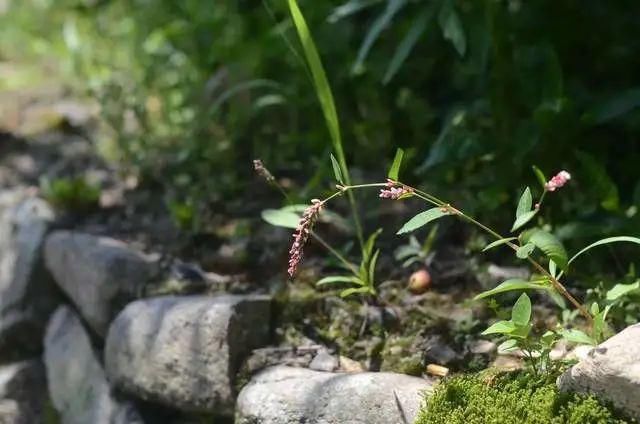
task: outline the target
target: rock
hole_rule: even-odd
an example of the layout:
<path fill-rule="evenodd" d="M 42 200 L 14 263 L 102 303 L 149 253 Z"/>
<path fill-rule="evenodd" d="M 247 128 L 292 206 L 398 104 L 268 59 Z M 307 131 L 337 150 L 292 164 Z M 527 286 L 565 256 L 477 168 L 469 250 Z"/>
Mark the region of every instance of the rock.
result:
<path fill-rule="evenodd" d="M 28 360 L 0 367 L 0 423 L 25 424 L 41 422 L 43 410 L 47 399 L 45 373 L 43 364 L 38 360 Z"/>
<path fill-rule="evenodd" d="M 37 354 L 41 351 L 43 334 L 48 318 L 59 302 L 59 298 L 56 287 L 42 262 L 41 247 L 47 231 L 54 218 L 54 213 L 45 201 L 35 198 L 25 198 L 25 194 L 18 190 L 0 192 L 0 358 L 7 360 L 23 359 Z"/>
<path fill-rule="evenodd" d="M 391 373 L 373 373 L 369 372 L 352 374 L 328 373 L 299 368 L 277 366 L 265 370 L 254 377 L 248 385 L 244 387 L 238 398 L 236 412 L 236 424 L 294 424 L 303 423 L 326 424 L 368 424 L 413 423 L 423 399 L 423 392 L 431 390 L 431 383 L 424 379 Z"/>
<path fill-rule="evenodd" d="M 90 327 L 101 336 L 106 335 L 109 323 L 122 305 L 139 294 L 147 281 L 157 274 L 158 266 L 156 259 L 131 249 L 124 243 L 113 239 L 66 231 L 56 231 L 46 239 L 44 252 L 46 264 L 60 287 L 71 298 Z"/>
<path fill-rule="evenodd" d="M 496 344 L 490 341 L 486 340 L 474 340 L 469 343 L 467 347 L 470 353 L 475 354 L 485 355 L 493 353 L 497 350 Z"/>
<path fill-rule="evenodd" d="M 359 373 L 364 371 L 364 368 L 361 363 L 345 356 L 339 355 L 339 370 L 344 372 L 351 373 Z"/>
<path fill-rule="evenodd" d="M 228 295 L 219 297 L 197 296 L 169 296 L 140 300 L 129 304 L 113 323 L 108 333 L 105 356 L 107 373 L 111 381 L 122 390 L 146 400 L 157 402 L 191 412 L 211 412 L 219 414 L 231 413 L 235 398 L 234 379 L 243 358 L 253 348 L 265 345 L 268 341 L 270 329 L 270 298 L 266 296 L 236 296 Z"/>
<path fill-rule="evenodd" d="M 69 307 L 61 306 L 55 311 L 46 330 L 44 359 L 50 396 L 54 406 L 60 413 L 62 422 L 66 424 L 84 424 L 88 423 L 105 424 L 121 424 L 142 423 L 138 414 L 131 404 L 116 399 L 112 393 L 97 356 L 91 346 L 89 336 L 77 316 Z"/>
<path fill-rule="evenodd" d="M 591 393 L 603 400 L 609 401 L 616 407 L 624 411 L 633 418 L 640 420 L 640 324 L 634 324 L 589 351 L 586 357 L 582 357 L 579 362 L 568 370 L 558 378 L 558 388 L 563 391 L 574 391 L 584 393 Z"/>
<path fill-rule="evenodd" d="M 321 350 L 313 359 L 309 365 L 309 368 L 313 370 L 331 372 L 339 368 L 339 363 L 338 358 L 332 355 L 326 350 Z"/>
<path fill-rule="evenodd" d="M 462 355 L 457 352 L 446 343 L 441 336 L 437 335 L 432 337 L 431 337 L 426 341 L 424 350 L 425 362 L 432 362 L 441 365 L 448 365 L 452 363 L 458 362 L 462 359 Z"/>

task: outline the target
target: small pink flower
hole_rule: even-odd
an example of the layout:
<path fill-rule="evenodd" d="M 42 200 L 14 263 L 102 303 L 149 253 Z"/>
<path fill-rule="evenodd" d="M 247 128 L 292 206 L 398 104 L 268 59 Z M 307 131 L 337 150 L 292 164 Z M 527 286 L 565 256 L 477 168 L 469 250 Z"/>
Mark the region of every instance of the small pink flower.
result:
<path fill-rule="evenodd" d="M 571 178 L 571 176 L 568 172 L 563 170 L 549 180 L 545 185 L 545 189 L 552 192 L 559 188 L 563 187 Z"/>
<path fill-rule="evenodd" d="M 396 200 L 400 198 L 405 195 L 413 193 L 413 189 L 405 186 L 390 179 L 387 179 L 386 189 L 381 189 L 379 195 L 380 198 L 386 198 Z"/>
<path fill-rule="evenodd" d="M 262 177 L 268 182 L 271 183 L 275 181 L 275 178 L 264 165 L 262 161 L 259 159 L 255 159 L 254 161 L 253 159 L 254 170 Z"/>
<path fill-rule="evenodd" d="M 309 237 L 311 229 L 315 223 L 324 204 L 324 202 L 314 198 L 311 205 L 305 209 L 296 229 L 293 235 L 294 240 L 289 252 L 289 261 L 288 274 L 292 277 L 294 276 L 303 257 L 303 249 Z"/>

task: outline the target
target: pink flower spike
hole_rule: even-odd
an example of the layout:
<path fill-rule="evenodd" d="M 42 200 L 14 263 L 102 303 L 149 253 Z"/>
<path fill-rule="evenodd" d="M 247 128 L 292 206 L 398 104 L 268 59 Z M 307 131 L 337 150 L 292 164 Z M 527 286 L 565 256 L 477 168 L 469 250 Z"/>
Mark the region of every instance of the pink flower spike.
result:
<path fill-rule="evenodd" d="M 305 209 L 293 235 L 294 240 L 290 249 L 289 253 L 288 274 L 292 277 L 294 276 L 303 257 L 303 249 L 309 237 L 311 229 L 315 223 L 324 204 L 324 202 L 317 199 L 312 199 L 312 205 Z"/>
<path fill-rule="evenodd" d="M 552 192 L 559 188 L 563 187 L 571 178 L 571 175 L 567 171 L 563 170 L 549 180 L 545 185 L 545 190 Z"/>

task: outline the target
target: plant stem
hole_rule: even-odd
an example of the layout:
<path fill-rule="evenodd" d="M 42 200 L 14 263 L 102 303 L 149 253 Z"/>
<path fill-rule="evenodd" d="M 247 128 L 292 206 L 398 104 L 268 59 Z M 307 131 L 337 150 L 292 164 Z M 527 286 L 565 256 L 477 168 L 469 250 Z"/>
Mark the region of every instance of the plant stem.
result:
<path fill-rule="evenodd" d="M 322 245 L 326 249 L 332 254 L 341 262 L 353 273 L 357 276 L 357 271 L 353 264 L 351 263 L 342 255 L 336 250 L 332 248 L 329 244 L 316 233 L 312 230 L 310 233 L 312 237 Z"/>

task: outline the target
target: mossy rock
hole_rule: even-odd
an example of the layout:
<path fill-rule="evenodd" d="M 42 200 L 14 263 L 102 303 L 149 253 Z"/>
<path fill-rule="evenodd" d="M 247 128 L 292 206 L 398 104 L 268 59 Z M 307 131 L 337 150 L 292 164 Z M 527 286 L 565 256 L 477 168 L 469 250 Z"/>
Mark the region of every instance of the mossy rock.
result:
<path fill-rule="evenodd" d="M 498 373 L 493 370 L 481 374 L 457 376 L 444 381 L 426 400 L 415 424 L 497 424 L 512 423 L 535 424 L 616 424 L 636 422 L 623 418 L 604 403 L 598 401 L 595 397 L 569 393 L 559 393 L 555 383 L 556 374 L 540 377 L 536 377 L 524 371 L 505 373 Z"/>

